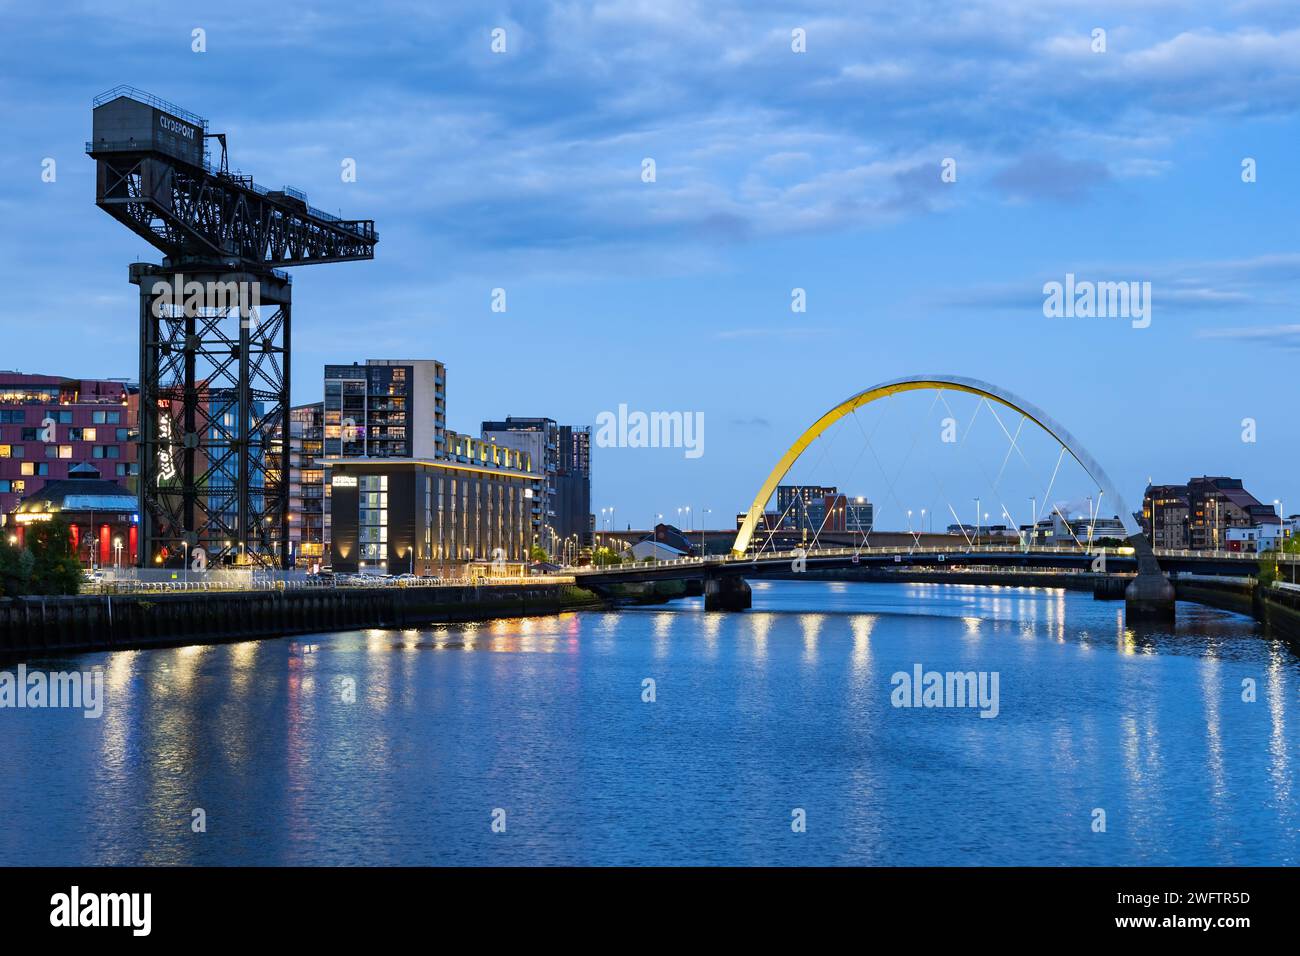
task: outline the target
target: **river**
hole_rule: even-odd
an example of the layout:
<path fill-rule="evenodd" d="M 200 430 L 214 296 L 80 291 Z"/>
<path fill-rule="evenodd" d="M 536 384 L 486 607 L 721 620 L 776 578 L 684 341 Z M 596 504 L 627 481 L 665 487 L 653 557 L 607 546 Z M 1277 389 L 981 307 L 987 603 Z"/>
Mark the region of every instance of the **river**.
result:
<path fill-rule="evenodd" d="M 1295 864 L 1300 861 L 1300 814 L 1295 801 L 1300 746 L 1300 659 L 1248 618 L 1184 603 L 1173 633 L 1125 630 L 1122 605 L 1057 590 L 924 585 L 755 582 L 751 612 L 706 615 L 698 598 L 661 606 L 404 630 L 367 630 L 215 646 L 93 654 L 29 662 L 30 669 L 104 671 L 104 714 L 91 720 L 75 709 L 0 709 L 0 864 L 767 864 L 966 865 Z M 901 707 L 894 674 L 911 674 L 973 671 L 998 690 L 995 707 Z"/>

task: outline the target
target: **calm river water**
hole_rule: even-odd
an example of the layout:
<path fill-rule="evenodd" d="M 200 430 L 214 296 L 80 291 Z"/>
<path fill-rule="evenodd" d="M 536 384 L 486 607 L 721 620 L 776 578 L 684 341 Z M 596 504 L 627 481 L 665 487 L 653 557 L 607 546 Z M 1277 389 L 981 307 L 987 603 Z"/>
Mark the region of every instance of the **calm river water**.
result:
<path fill-rule="evenodd" d="M 1135 633 L 1122 627 L 1122 605 L 1059 591 L 959 586 L 755 582 L 753 611 L 705 615 L 698 599 L 666 606 L 412 630 L 367 630 L 221 646 L 85 655 L 30 663 L 49 670 L 104 670 L 104 716 L 88 720 L 77 710 L 0 709 L 0 864 L 1295 864 L 1300 862 L 1300 813 L 1296 799 L 1300 736 L 1300 659 L 1243 617 L 1183 604 L 1176 633 Z M 997 716 L 986 719 L 973 707 L 895 707 L 892 674 L 925 670 L 997 674 Z"/>

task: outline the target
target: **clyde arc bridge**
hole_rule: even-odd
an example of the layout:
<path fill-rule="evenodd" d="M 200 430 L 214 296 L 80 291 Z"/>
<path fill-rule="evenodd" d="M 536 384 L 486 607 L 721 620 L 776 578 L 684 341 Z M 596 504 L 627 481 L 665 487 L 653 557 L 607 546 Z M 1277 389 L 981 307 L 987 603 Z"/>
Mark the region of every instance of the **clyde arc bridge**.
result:
<path fill-rule="evenodd" d="M 729 555 L 587 569 L 576 572 L 579 583 L 602 591 L 620 583 L 702 579 L 708 609 L 742 610 L 751 606 L 746 577 L 788 577 L 801 571 L 980 567 L 1092 570 L 1134 575 L 1123 593 L 1130 616 L 1167 617 L 1174 612 L 1174 589 L 1165 572 L 1211 575 L 1245 576 L 1257 573 L 1258 555 L 1225 551 L 1155 551 L 1102 466 L 1066 428 L 1040 408 L 992 384 L 956 375 L 919 375 L 891 380 L 856 393 L 827 411 L 797 437 L 767 475 L 744 514 Z M 863 530 L 855 547 L 825 547 L 819 542 L 827 523 L 804 529 L 810 539 L 806 547 L 782 550 L 775 528 L 785 528 L 795 497 L 780 515 L 767 511 L 768 505 L 803 455 L 839 423 L 855 416 L 860 409 L 909 392 L 935 392 L 931 407 L 949 413 L 944 421 L 957 421 L 945 393 L 971 395 L 978 403 L 966 429 L 985 409 L 1008 444 L 996 474 L 984 473 L 1000 513 L 1010 519 L 1011 509 L 998 498 L 1009 463 L 1018 457 L 1030 466 L 1023 449 L 1026 425 L 1043 432 L 1055 450 L 1055 463 L 1029 522 L 1030 536 L 1045 516 L 1056 515 L 1072 540 L 1043 546 L 1024 533 L 1003 543 L 980 544 L 958 520 L 959 535 L 952 546 L 937 547 L 914 532 L 915 544 L 903 547 L 872 547 L 869 528 Z M 1072 461 L 1082 470 L 1097 502 L 1081 537 L 1052 495 L 1064 461 Z M 1123 535 L 1120 541 L 1096 539 L 1093 533 L 1103 500 L 1111 503 Z M 897 478 L 883 472 L 883 483 L 900 511 L 904 510 L 895 490 Z M 862 435 L 866 448 L 872 451 L 872 433 L 863 428 Z M 957 519 L 957 504 L 944 500 L 948 512 Z M 1006 410 L 1019 417 L 1004 420 Z"/>

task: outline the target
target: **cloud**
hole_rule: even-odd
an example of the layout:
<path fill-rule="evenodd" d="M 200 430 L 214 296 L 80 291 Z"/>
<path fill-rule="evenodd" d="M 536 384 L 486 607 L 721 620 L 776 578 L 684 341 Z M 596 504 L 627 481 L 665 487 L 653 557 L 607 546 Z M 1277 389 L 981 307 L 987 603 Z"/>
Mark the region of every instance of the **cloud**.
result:
<path fill-rule="evenodd" d="M 1273 326 L 1246 327 L 1202 330 L 1197 333 L 1198 337 L 1209 339 L 1226 339 L 1272 347 L 1300 350 L 1300 324 L 1286 324 Z"/>
<path fill-rule="evenodd" d="M 124 76 L 176 76 L 159 93 L 202 113 L 231 135 L 232 158 L 276 186 L 285 179 L 307 188 L 316 205 L 386 222 L 416 219 L 427 233 L 456 235 L 435 266 L 450 271 L 483 252 L 572 254 L 619 246 L 625 255 L 669 245 L 716 248 L 769 238 L 861 230 L 986 201 L 1077 203 L 1123 178 L 1164 176 L 1210 115 L 1295 116 L 1300 110 L 1300 74 L 1291 65 L 1300 32 L 1267 4 L 1250 6 L 1251 28 L 1230 24 L 1209 4 L 1194 31 L 1171 25 L 1167 3 L 1111 4 L 1108 52 L 1093 54 L 1073 3 L 1026 6 L 1006 0 L 985 0 L 939 17 L 926 7 L 896 6 L 865 17 L 849 1 L 783 5 L 685 0 L 607 0 L 530 5 L 504 18 L 469 2 L 439 4 L 436 11 L 405 2 L 375 0 L 362 18 L 351 11 L 301 7 L 284 17 L 289 34 L 261 29 L 265 7 L 250 0 L 231 0 L 210 32 L 206 67 L 229 71 L 199 80 L 136 42 L 130 24 L 85 4 L 77 11 L 86 53 L 53 78 L 44 66 L 66 40 L 43 14 L 15 9 L 1 49 L 13 79 L 0 116 L 6 128 L 40 129 L 49 104 L 82 103 L 104 83 L 99 64 L 110 60 Z M 288 44 L 311 53 L 312 71 L 283 71 L 266 81 L 256 65 Z M 188 37 L 189 19 L 164 4 L 141 0 L 139 16 Z M 943 187 L 937 166 L 951 155 L 963 171 L 960 190 Z M 337 166 L 345 155 L 358 161 L 358 183 L 341 186 Z M 490 30 L 507 29 L 509 55 L 490 53 Z M 807 53 L 792 53 L 789 32 L 796 24 L 808 33 Z M 657 182 L 640 181 L 641 160 L 656 159 Z M 80 140 L 85 112 L 76 112 L 76 128 L 57 135 Z M 183 43 L 174 55 L 188 67 L 196 60 Z M 221 99 L 212 98 L 212 83 L 226 81 Z"/>
<path fill-rule="evenodd" d="M 1108 181 L 1111 177 L 1105 166 L 1097 162 L 1085 160 L 1071 160 L 1052 152 L 1039 152 L 1022 157 L 993 177 L 992 183 L 1010 198 L 1017 200 L 1047 199 L 1062 202 L 1079 202 L 1096 187 Z"/>

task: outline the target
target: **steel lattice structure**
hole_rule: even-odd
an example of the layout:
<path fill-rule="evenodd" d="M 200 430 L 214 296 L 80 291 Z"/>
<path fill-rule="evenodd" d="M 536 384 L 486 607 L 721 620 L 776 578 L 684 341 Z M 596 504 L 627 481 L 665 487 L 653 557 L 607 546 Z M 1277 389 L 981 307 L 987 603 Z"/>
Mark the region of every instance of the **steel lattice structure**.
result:
<path fill-rule="evenodd" d="M 208 133 L 206 120 L 141 92 L 121 86 L 95 99 L 94 139 L 85 147 L 97 165 L 96 204 L 165 254 L 162 265 L 134 264 L 129 279 L 139 287 L 140 365 L 139 461 L 139 563 L 178 563 L 199 547 L 215 559 L 228 554 L 260 564 L 288 564 L 289 521 L 285 447 L 290 399 L 291 279 L 276 267 L 370 259 L 378 238 L 372 220 L 343 220 L 310 207 L 297 190 L 270 191 L 227 169 L 225 135 Z M 222 160 L 215 169 L 208 161 L 208 140 L 219 140 Z"/>

